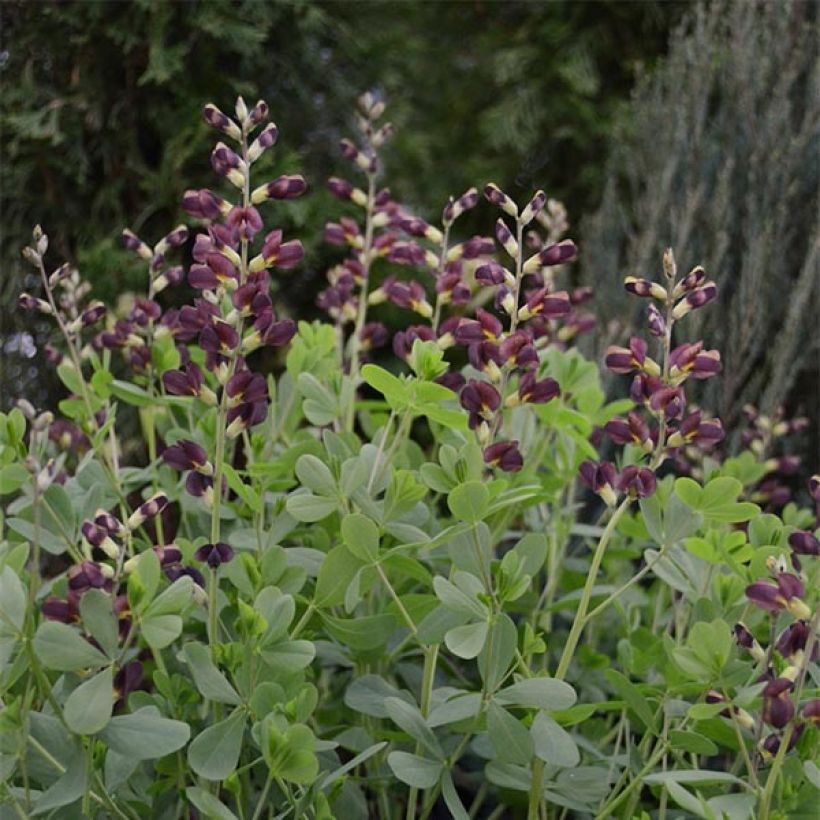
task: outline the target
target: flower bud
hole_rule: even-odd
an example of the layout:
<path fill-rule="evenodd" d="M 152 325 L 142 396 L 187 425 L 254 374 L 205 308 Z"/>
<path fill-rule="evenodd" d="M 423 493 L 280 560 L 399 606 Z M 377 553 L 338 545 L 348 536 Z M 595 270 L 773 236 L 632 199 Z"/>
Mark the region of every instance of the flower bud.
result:
<path fill-rule="evenodd" d="M 514 218 L 518 219 L 518 208 L 511 198 L 504 193 L 495 183 L 488 183 L 484 189 L 484 196 L 490 203 L 495 205 Z"/>
<path fill-rule="evenodd" d="M 204 121 L 213 128 L 227 135 L 238 142 L 242 139 L 242 133 L 238 125 L 214 105 L 209 103 L 205 105 L 202 112 Z"/>

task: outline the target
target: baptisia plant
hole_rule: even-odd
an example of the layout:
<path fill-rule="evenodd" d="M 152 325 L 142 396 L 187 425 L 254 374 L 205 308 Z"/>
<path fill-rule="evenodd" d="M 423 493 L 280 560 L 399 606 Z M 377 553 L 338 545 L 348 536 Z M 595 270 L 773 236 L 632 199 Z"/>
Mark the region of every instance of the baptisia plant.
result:
<path fill-rule="evenodd" d="M 340 144 L 356 178 L 328 180 L 341 213 L 320 232 L 337 253 L 317 302 L 330 322 L 297 320 L 275 296 L 279 279 L 303 262 L 303 245 L 265 222 L 308 188 L 303 177 L 269 171 L 278 132 L 263 101 L 249 108 L 240 97 L 231 116 L 208 104 L 203 120 L 220 134 L 210 158 L 218 186 L 185 192 L 183 208 L 197 227 L 179 226 L 153 245 L 127 230 L 123 245 L 146 270 L 144 293 L 125 294 L 114 309 L 101 305 L 71 265 L 49 272 L 48 240 L 39 228 L 25 254 L 37 277 L 20 304 L 55 322 L 61 342 L 46 350 L 67 392 L 52 410 L 25 402 L 0 417 L 0 683 L 0 807 L 11 816 L 298 818 L 654 817 L 763 818 L 808 814 L 817 802 L 819 478 L 809 481 L 807 509 L 784 495 L 785 478 L 801 468 L 793 452 L 776 448 L 801 426 L 749 410 L 744 453 L 733 453 L 720 421 L 696 405 L 697 381 L 720 376 L 720 354 L 685 335 L 688 315 L 720 299 L 716 285 L 699 266 L 680 276 L 671 250 L 664 253 L 658 281 L 629 275 L 625 288 L 648 302 L 646 333 L 602 354 L 624 397 L 607 401 L 598 366 L 572 344 L 594 326 L 591 289 L 564 284 L 577 253 L 562 204 L 539 191 L 517 203 L 492 182 L 448 200 L 437 223 L 411 211 L 385 187 L 390 135 L 383 100 L 367 93 L 353 115 L 358 137 Z M 488 225 L 487 235 L 463 232 L 467 212 Z"/>

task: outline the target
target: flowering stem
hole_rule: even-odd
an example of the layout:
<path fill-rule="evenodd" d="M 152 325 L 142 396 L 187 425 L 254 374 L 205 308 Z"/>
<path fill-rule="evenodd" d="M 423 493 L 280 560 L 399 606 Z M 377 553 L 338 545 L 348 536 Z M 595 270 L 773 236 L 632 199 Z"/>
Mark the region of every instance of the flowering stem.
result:
<path fill-rule="evenodd" d="M 586 622 L 587 613 L 600 566 L 608 543 L 620 519 L 631 503 L 632 499 L 627 496 L 615 510 L 606 527 L 596 547 L 588 573 L 582 596 L 569 634 L 554 677 L 560 680 L 564 679 L 574 655 L 577 645 Z"/>
<path fill-rule="evenodd" d="M 760 809 L 758 815 L 759 820 L 768 820 L 770 813 L 770 805 L 774 790 L 778 784 L 781 769 L 795 729 L 796 723 L 792 720 L 781 737 L 779 746 L 767 778 L 760 804 Z M 817 642 L 817 633 L 820 626 L 820 608 L 815 613 L 810 624 L 810 633 L 804 651 L 794 695 L 795 712 L 799 705 L 800 699 L 805 682 L 808 666 L 814 652 L 814 648 Z"/>
<path fill-rule="evenodd" d="M 362 253 L 362 281 L 359 292 L 359 300 L 356 320 L 350 342 L 350 371 L 351 394 L 349 404 L 346 410 L 345 430 L 353 431 L 355 417 L 355 395 L 358 384 L 360 367 L 359 356 L 361 341 L 361 333 L 366 321 L 370 266 L 374 229 L 373 223 L 375 200 L 375 176 L 374 172 L 368 172 L 368 187 L 366 209 L 366 219 L 364 243 Z"/>

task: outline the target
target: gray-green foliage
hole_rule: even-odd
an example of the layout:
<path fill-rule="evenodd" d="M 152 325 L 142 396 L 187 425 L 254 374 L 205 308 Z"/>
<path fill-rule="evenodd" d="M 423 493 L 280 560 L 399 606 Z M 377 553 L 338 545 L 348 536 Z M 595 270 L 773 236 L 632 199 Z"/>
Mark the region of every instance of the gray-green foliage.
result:
<path fill-rule="evenodd" d="M 585 224 L 582 245 L 584 277 L 597 288 L 605 318 L 624 316 L 628 298 L 620 283 L 625 273 L 643 277 L 654 273 L 661 249 L 674 245 L 680 266 L 703 264 L 720 289 L 720 309 L 698 313 L 696 331 L 722 352 L 725 377 L 709 385 L 705 402 L 716 409 L 729 428 L 736 424 L 744 402 L 756 403 L 765 413 L 794 394 L 800 379 L 816 385 L 817 312 L 820 301 L 818 202 L 820 183 L 820 73 L 816 4 L 758 3 L 738 0 L 695 8 L 671 39 L 669 55 L 659 70 L 643 82 L 623 114 L 609 163 L 609 179 L 600 209 Z"/>

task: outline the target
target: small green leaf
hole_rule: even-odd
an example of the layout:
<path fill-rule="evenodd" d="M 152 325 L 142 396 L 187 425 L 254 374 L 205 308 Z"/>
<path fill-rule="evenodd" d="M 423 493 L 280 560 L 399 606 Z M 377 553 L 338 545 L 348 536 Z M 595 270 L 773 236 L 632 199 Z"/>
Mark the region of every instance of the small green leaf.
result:
<path fill-rule="evenodd" d="M 85 735 L 94 734 L 102 730 L 111 718 L 114 700 L 112 668 L 108 667 L 78 686 L 69 696 L 64 707 L 64 717 L 67 725 L 73 732 Z"/>
<path fill-rule="evenodd" d="M 140 760 L 157 759 L 172 753 L 183 747 L 190 737 L 190 728 L 187 723 L 162 717 L 156 707 L 147 706 L 132 713 L 113 717 L 99 735 L 109 748 L 130 759 Z"/>
<path fill-rule="evenodd" d="M 234 705 L 241 703 L 241 699 L 222 672 L 218 669 L 211 659 L 208 648 L 202 643 L 190 642 L 183 647 L 183 654 L 191 670 L 194 682 L 198 690 L 206 699 L 223 703 Z"/>
<path fill-rule="evenodd" d="M 322 613 L 322 617 L 330 634 L 344 645 L 355 651 L 369 651 L 384 646 L 396 630 L 397 626 L 396 620 L 391 614 L 364 616 L 348 619 L 337 618 L 328 614 Z"/>
<path fill-rule="evenodd" d="M 352 554 L 362 561 L 372 563 L 378 560 L 380 536 L 378 527 L 370 518 L 358 513 L 347 514 L 342 520 L 341 527 L 342 540 Z"/>
<path fill-rule="evenodd" d="M 237 820 L 236 815 L 223 803 L 214 795 L 200 787 L 188 787 L 185 792 L 188 799 L 202 814 L 208 820 Z"/>
<path fill-rule="evenodd" d="M 296 475 L 302 485 L 322 496 L 334 496 L 337 491 L 337 486 L 333 475 L 325 463 L 315 456 L 310 454 L 304 454 L 297 460 L 295 469 Z"/>
<path fill-rule="evenodd" d="M 162 649 L 168 646 L 176 640 L 182 632 L 183 624 L 182 618 L 177 615 L 171 614 L 167 615 L 152 615 L 143 617 L 140 623 L 143 637 L 150 646 L 155 649 Z"/>
<path fill-rule="evenodd" d="M 396 697 L 386 698 L 385 705 L 389 718 L 411 737 L 424 747 L 430 754 L 440 759 L 444 757 L 443 751 L 437 739 L 416 706 Z"/>
<path fill-rule="evenodd" d="M 527 728 L 507 711 L 492 701 L 488 704 L 487 715 L 487 727 L 489 736 L 498 761 L 523 766 L 528 766 L 533 756 L 534 750 L 533 741 Z"/>
<path fill-rule="evenodd" d="M 561 768 L 571 768 L 577 766 L 580 761 L 580 754 L 577 746 L 570 735 L 556 722 L 543 712 L 539 712 L 532 724 L 531 731 L 535 754 L 542 760 L 551 765 Z"/>
<path fill-rule="evenodd" d="M 318 607 L 327 607 L 338 606 L 344 602 L 345 594 L 348 586 L 364 563 L 352 555 L 345 546 L 340 545 L 332 549 L 325 557 L 319 570 L 314 597 L 314 604 Z"/>
<path fill-rule="evenodd" d="M 105 655 L 85 640 L 75 628 L 56 621 L 45 621 L 39 627 L 33 640 L 33 645 L 36 655 L 46 668 L 69 672 L 104 666 L 109 662 Z"/>
<path fill-rule="evenodd" d="M 80 612 L 84 629 L 93 637 L 108 656 L 113 658 L 117 650 L 119 639 L 119 627 L 117 619 L 113 611 L 113 602 L 110 596 L 98 589 L 91 589 L 84 593 L 80 601 Z"/>
<path fill-rule="evenodd" d="M 669 738 L 672 748 L 677 749 L 694 754 L 711 756 L 718 754 L 718 748 L 716 744 L 701 734 L 695 732 L 679 730 L 671 730 L 669 734 Z"/>
<path fill-rule="evenodd" d="M 26 595 L 21 581 L 10 566 L 5 566 L 0 573 L 0 635 L 13 635 L 21 632 L 25 621 L 26 605 Z"/>
<path fill-rule="evenodd" d="M 149 407 L 156 401 L 149 393 L 143 389 L 129 382 L 118 380 L 114 380 L 109 385 L 110 392 L 117 398 L 130 405 L 140 407 Z"/>
<path fill-rule="evenodd" d="M 484 647 L 490 626 L 485 620 L 452 628 L 446 632 L 444 638 L 447 648 L 455 655 L 464 659 L 471 659 L 477 657 Z"/>
<path fill-rule="evenodd" d="M 310 523 L 320 521 L 336 511 L 338 503 L 335 499 L 314 495 L 310 493 L 299 493 L 288 498 L 286 504 L 287 511 L 298 521 Z"/>
<path fill-rule="evenodd" d="M 496 696 L 497 702 L 506 705 L 511 705 L 542 709 L 549 712 L 569 709 L 575 704 L 577 697 L 574 689 L 570 685 L 563 681 L 547 677 L 534 677 L 519 681 L 499 691 Z"/>
<path fill-rule="evenodd" d="M 227 718 L 210 726 L 194 738 L 188 749 L 188 760 L 194 772 L 204 779 L 214 781 L 224 780 L 235 770 L 241 750 L 245 727 L 245 718 L 243 712 L 238 709 Z"/>
<path fill-rule="evenodd" d="M 388 763 L 394 774 L 401 782 L 418 789 L 429 789 L 436 785 L 444 767 L 441 762 L 424 758 L 418 755 L 399 751 L 393 751 L 388 756 Z"/>
<path fill-rule="evenodd" d="M 476 523 L 482 520 L 487 513 L 489 502 L 489 492 L 482 482 L 474 481 L 468 481 L 454 488 L 450 493 L 447 500 L 449 508 L 455 518 L 468 523 Z"/>

